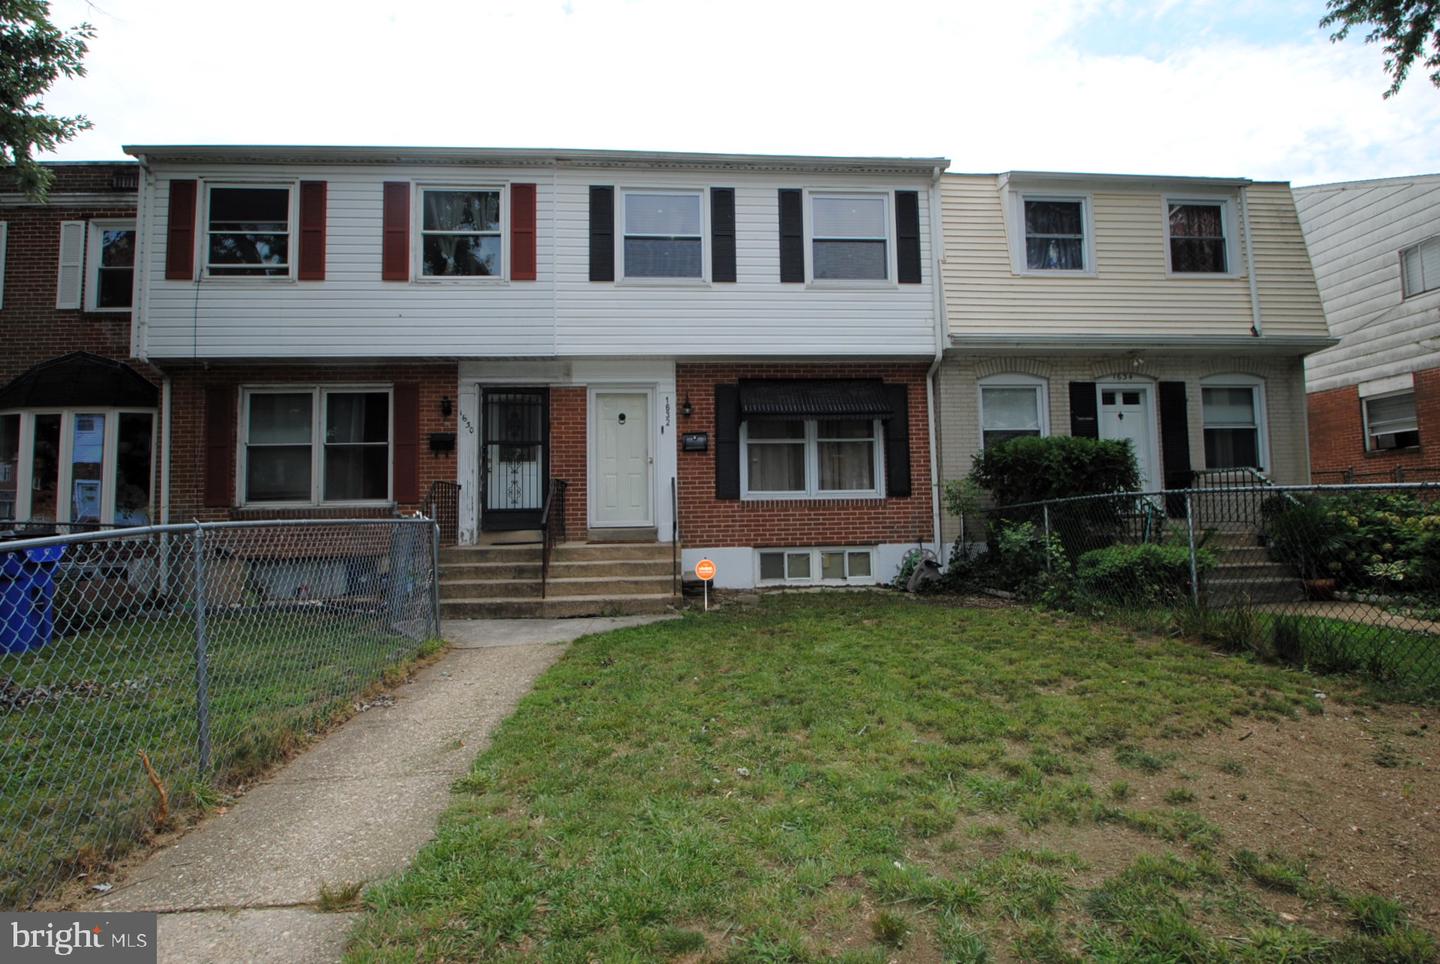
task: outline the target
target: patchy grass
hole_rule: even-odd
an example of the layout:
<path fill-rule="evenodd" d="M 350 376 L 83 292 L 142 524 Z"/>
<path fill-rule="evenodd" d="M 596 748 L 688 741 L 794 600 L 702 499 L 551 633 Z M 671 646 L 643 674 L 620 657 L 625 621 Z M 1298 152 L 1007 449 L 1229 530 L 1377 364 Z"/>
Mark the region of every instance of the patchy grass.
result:
<path fill-rule="evenodd" d="M 1231 725 L 1303 725 L 1320 712 L 1312 676 L 1029 610 L 963 610 L 879 594 L 767 597 L 757 609 L 729 610 L 582 639 L 539 681 L 462 782 L 434 840 L 403 875 L 371 888 L 348 955 L 352 961 L 536 958 L 551 960 L 990 960 L 1260 960 L 1431 959 L 1427 933 L 1399 922 L 1382 934 L 1382 912 L 1353 909 L 1337 891 L 1317 886 L 1310 899 L 1257 880 L 1265 862 L 1305 868 L 1295 857 L 1234 858 L 1221 807 L 1161 802 L 1188 743 Z M 1327 907 L 1298 921 L 1280 916 L 1276 900 Z M 1119 766 L 1136 785 L 1108 778 Z"/>
<path fill-rule="evenodd" d="M 402 678 L 410 660 L 438 649 L 376 627 L 372 618 L 292 610 L 229 617 L 214 611 L 209 618 L 208 681 L 212 751 L 210 772 L 202 779 L 198 769 L 194 623 L 182 618 L 116 621 L 88 634 L 55 638 L 47 647 L 0 658 L 0 779 L 0 907 L 26 907 L 77 869 L 94 870 L 117 858 L 150 833 L 224 800 L 223 791 L 291 753 L 314 733 L 350 713 L 353 701 L 374 685 Z M 168 796 L 169 820 L 157 822 L 157 793 L 139 760 L 145 750 Z"/>

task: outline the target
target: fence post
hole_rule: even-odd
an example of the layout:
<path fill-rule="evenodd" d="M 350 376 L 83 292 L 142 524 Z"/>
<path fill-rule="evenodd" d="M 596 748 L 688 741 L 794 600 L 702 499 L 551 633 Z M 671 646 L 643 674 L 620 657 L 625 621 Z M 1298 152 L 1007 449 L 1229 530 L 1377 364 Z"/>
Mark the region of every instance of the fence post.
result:
<path fill-rule="evenodd" d="M 1185 493 L 1185 508 L 1192 601 L 1198 608 L 1199 602 L 1197 552 L 1192 504 L 1193 495 L 1188 489 Z"/>
<path fill-rule="evenodd" d="M 1045 504 L 1039 507 L 1045 516 L 1045 571 L 1050 573 L 1050 503 L 1046 502 Z"/>
<path fill-rule="evenodd" d="M 211 757 L 210 711 L 208 688 L 208 642 L 206 620 L 206 585 L 204 528 L 197 520 L 193 540 L 194 558 L 195 637 L 198 749 L 200 775 L 204 776 L 210 768 Z"/>
<path fill-rule="evenodd" d="M 439 639 L 440 633 L 439 571 L 440 561 L 440 528 L 438 522 L 432 522 L 432 544 L 430 581 L 431 595 L 431 639 Z"/>

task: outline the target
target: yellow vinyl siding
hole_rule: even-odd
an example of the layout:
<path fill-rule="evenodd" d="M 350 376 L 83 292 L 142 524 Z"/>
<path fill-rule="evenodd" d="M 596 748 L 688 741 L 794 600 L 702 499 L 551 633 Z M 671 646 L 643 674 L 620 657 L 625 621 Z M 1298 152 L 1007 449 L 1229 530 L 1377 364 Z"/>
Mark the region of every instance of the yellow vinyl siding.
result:
<path fill-rule="evenodd" d="M 1265 333 L 1271 335 L 1328 335 L 1318 289 L 1290 188 L 1286 183 L 1256 183 L 1248 189 L 1251 229 L 1255 239 L 1255 265 Z"/>

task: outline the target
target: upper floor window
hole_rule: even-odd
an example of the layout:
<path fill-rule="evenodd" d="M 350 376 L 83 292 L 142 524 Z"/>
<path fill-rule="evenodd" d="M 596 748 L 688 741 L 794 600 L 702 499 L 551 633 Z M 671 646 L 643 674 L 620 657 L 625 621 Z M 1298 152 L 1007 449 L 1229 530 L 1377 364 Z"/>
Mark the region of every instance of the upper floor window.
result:
<path fill-rule="evenodd" d="M 503 277 L 502 191 L 498 188 L 466 189 L 420 189 L 421 215 L 420 272 L 422 277 Z"/>
<path fill-rule="evenodd" d="M 1048 435 L 1048 406 L 1046 396 L 1046 384 L 1043 379 L 1024 375 L 997 375 L 982 379 L 979 385 L 982 444 L 982 449 L 1018 437 Z"/>
<path fill-rule="evenodd" d="M 1168 201 L 1167 229 L 1170 270 L 1175 273 L 1228 273 L 1230 269 L 1227 232 L 1227 204 L 1223 201 Z"/>
<path fill-rule="evenodd" d="M 244 461 L 241 500 L 246 503 L 276 502 L 297 503 L 384 501 L 390 497 L 390 393 L 388 389 L 254 389 L 246 392 L 242 418 Z"/>
<path fill-rule="evenodd" d="M 1266 454 L 1263 384 L 1252 376 L 1224 376 L 1206 380 L 1202 387 L 1203 432 L 1206 468 L 1266 468 Z"/>
<path fill-rule="evenodd" d="M 623 277 L 631 279 L 703 279 L 704 234 L 701 191 L 624 191 L 623 196 Z"/>
<path fill-rule="evenodd" d="M 89 225 L 89 250 L 87 259 L 86 308 L 91 311 L 127 311 L 132 307 L 134 278 L 136 232 L 133 221 L 92 221 Z"/>
<path fill-rule="evenodd" d="M 1085 198 L 1026 197 L 1022 199 L 1026 269 L 1034 271 L 1087 271 L 1087 215 Z"/>
<path fill-rule="evenodd" d="M 1413 389 L 1402 392 L 1364 398 L 1362 402 L 1366 434 L 1366 450 L 1377 451 L 1414 447 L 1420 445 L 1415 395 Z"/>
<path fill-rule="evenodd" d="M 812 275 L 814 280 L 884 280 L 888 278 L 890 237 L 889 235 L 888 196 L 876 194 L 812 194 L 810 198 L 811 212 Z"/>
<path fill-rule="evenodd" d="M 1436 236 L 1404 250 L 1401 253 L 1404 298 L 1440 288 L 1440 236 Z"/>
<path fill-rule="evenodd" d="M 762 419 L 746 421 L 742 426 L 742 490 L 747 497 L 878 496 L 881 473 L 881 422 L 870 419 Z"/>
<path fill-rule="evenodd" d="M 292 191 L 289 185 L 209 185 L 207 193 L 207 238 L 205 247 L 207 274 L 213 277 L 290 277 L 291 269 Z"/>

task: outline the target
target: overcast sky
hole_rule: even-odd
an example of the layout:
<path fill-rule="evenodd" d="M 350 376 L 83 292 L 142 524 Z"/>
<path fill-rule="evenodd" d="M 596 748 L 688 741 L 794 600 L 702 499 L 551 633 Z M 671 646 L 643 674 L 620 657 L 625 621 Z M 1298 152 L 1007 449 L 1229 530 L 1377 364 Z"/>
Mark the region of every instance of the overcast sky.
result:
<path fill-rule="evenodd" d="M 96 126 L 54 155 L 66 160 L 119 158 L 122 143 L 399 144 L 640 149 L 779 153 L 947 156 L 957 172 L 1034 169 L 1288 178 L 1298 184 L 1440 171 L 1440 92 L 1417 70 L 1401 95 L 1383 101 L 1382 52 L 1356 38 L 1334 45 L 1317 26 L 1325 2 L 1214 0 L 1017 0 L 983 4 L 926 0 L 470 0 L 227 2 L 216 0 L 52 0 L 58 26 L 89 20 L 97 29 L 84 78 L 59 82 L 47 100 L 50 110 L 87 114 Z"/>

